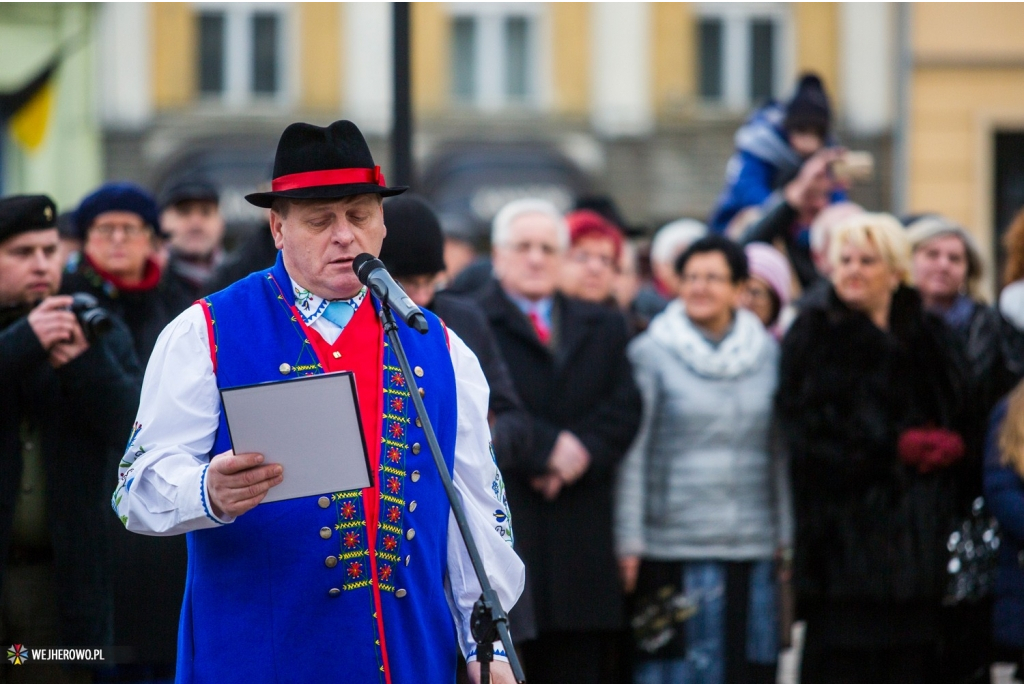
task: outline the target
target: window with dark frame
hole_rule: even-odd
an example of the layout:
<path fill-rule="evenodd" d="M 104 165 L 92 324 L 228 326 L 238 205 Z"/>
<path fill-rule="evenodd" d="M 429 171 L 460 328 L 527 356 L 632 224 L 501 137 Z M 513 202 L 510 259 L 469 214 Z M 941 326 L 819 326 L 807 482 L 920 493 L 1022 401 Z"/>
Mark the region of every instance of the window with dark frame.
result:
<path fill-rule="evenodd" d="M 530 95 L 531 87 L 529 75 L 530 41 L 530 27 L 529 20 L 525 17 L 508 17 L 505 21 L 505 42 L 506 54 L 505 65 L 506 77 L 505 81 L 506 95 L 510 101 L 517 102 L 526 101 Z"/>
<path fill-rule="evenodd" d="M 776 29 L 775 24 L 770 18 L 752 19 L 750 26 L 750 100 L 755 103 L 766 101 L 772 98 L 774 94 L 775 51 L 775 41 Z"/>
<path fill-rule="evenodd" d="M 251 89 L 254 94 L 265 95 L 273 95 L 277 92 L 279 79 L 278 70 L 278 32 L 280 19 L 277 14 L 269 13 L 255 13 L 251 19 L 252 41 L 252 64 Z"/>
<path fill-rule="evenodd" d="M 201 94 L 221 94 L 225 87 L 225 16 L 223 12 L 204 12 L 198 15 L 199 33 L 199 51 L 198 60 L 199 90 Z"/>
<path fill-rule="evenodd" d="M 452 24 L 452 82 L 453 94 L 457 100 L 465 102 L 472 102 L 476 95 L 476 23 L 474 17 L 455 17 Z"/>
<path fill-rule="evenodd" d="M 699 19 L 698 28 L 698 46 L 699 90 L 701 97 L 711 100 L 720 100 L 724 94 L 723 79 L 723 53 L 724 27 L 721 18 L 708 17 Z"/>

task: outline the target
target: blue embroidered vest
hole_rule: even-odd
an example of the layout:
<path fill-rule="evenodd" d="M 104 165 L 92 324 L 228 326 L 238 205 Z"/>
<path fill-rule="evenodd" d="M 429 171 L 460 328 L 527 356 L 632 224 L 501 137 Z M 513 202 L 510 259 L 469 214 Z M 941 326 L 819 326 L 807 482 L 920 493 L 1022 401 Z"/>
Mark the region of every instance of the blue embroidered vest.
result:
<path fill-rule="evenodd" d="M 369 531 L 362 492 L 326 492 L 321 495 L 259 505 L 229 524 L 188 533 L 188 571 L 179 632 L 177 680 L 184 682 L 454 682 L 457 653 L 456 631 L 445 594 L 449 506 L 394 353 L 385 345 L 382 369 L 376 367 L 383 387 L 381 435 L 366 435 L 369 450 L 380 449 L 377 504 L 378 531 Z M 323 368 L 293 313 L 290 280 L 279 256 L 274 268 L 254 274 L 205 300 L 215 352 L 217 382 L 220 388 L 277 380 L 298 375 L 321 373 Z M 457 414 L 454 374 L 442 325 L 430 313 L 430 332 L 422 336 L 399 322 L 400 335 L 412 365 L 426 370 L 420 384 L 429 390 L 423 398 L 450 472 L 453 467 Z M 232 448 L 223 413 L 211 456 Z M 371 560 L 367 534 L 375 535 L 375 558 Z"/>

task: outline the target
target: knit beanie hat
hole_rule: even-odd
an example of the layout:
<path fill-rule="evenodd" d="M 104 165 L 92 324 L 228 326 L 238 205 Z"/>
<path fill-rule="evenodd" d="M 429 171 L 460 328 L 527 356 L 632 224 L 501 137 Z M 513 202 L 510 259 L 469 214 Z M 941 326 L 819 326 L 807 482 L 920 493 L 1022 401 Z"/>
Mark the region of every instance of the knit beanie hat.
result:
<path fill-rule="evenodd" d="M 162 234 L 159 224 L 157 204 L 152 195 L 140 186 L 127 182 L 106 183 L 84 198 L 75 213 L 75 218 L 79 237 L 84 240 L 88 231 L 98 215 L 111 211 L 122 211 L 134 213 L 140 216 L 144 223 L 150 226 L 155 231 Z"/>
<path fill-rule="evenodd" d="M 788 131 L 804 129 L 813 129 L 820 132 L 823 138 L 827 136 L 831 127 L 831 109 L 829 100 L 820 77 L 813 73 L 803 74 L 799 81 L 795 93 L 786 106 L 786 113 L 783 126 Z"/>
<path fill-rule="evenodd" d="M 745 246 L 745 250 L 748 260 L 750 277 L 758 278 L 766 283 L 774 291 L 780 302 L 780 309 L 785 307 L 791 300 L 792 277 L 788 260 L 777 249 L 766 243 L 753 242 Z"/>
<path fill-rule="evenodd" d="M 384 205 L 384 219 L 387 231 L 379 257 L 393 277 L 431 275 L 445 270 L 444 253 L 444 239 L 437 215 L 424 199 L 414 194 L 408 193 L 385 200 Z"/>

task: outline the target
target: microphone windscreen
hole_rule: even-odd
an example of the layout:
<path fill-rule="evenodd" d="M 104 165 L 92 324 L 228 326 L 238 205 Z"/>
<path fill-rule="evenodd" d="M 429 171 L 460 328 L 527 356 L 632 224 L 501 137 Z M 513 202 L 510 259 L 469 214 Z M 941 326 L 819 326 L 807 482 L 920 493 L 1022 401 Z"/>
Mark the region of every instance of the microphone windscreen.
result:
<path fill-rule="evenodd" d="M 377 261 L 373 255 L 368 253 L 360 253 L 353 261 L 352 266 L 353 270 L 361 282 L 365 285 L 370 272 L 372 271 L 372 267 L 364 269 L 364 266 L 373 261 Z"/>

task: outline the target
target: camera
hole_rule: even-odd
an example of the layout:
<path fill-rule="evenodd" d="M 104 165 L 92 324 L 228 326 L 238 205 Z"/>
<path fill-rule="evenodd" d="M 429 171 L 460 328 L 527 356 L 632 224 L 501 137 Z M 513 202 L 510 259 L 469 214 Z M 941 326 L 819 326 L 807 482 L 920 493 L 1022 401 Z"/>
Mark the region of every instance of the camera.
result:
<path fill-rule="evenodd" d="M 88 293 L 76 293 L 72 295 L 73 300 L 68 310 L 74 313 L 87 341 L 92 343 L 112 328 L 113 324 L 110 314 L 99 306 L 97 299 Z"/>

